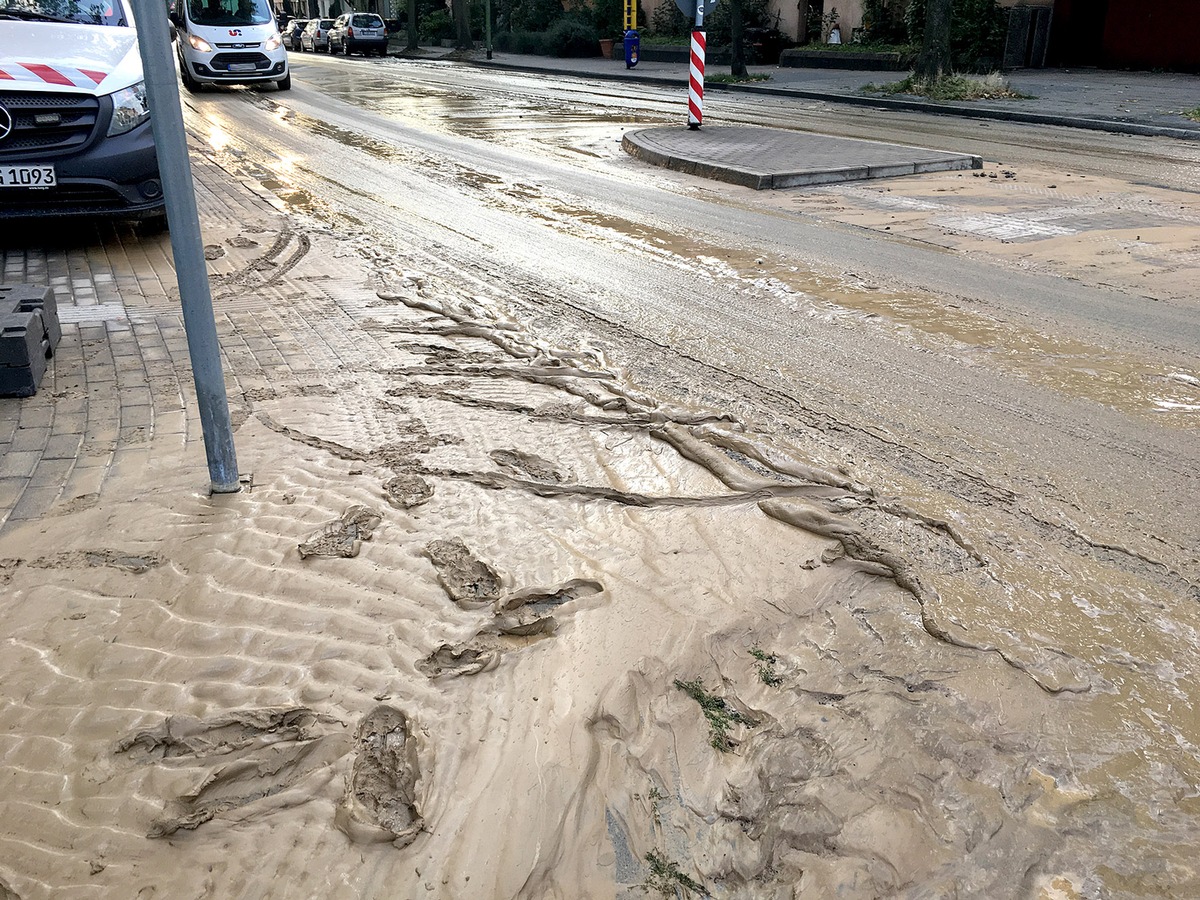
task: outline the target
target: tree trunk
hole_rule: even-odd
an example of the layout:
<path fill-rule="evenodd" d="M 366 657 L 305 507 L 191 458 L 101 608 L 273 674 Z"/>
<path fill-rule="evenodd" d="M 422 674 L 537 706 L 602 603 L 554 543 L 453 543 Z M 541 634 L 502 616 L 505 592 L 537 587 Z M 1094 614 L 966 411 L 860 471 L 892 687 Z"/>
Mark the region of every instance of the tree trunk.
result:
<path fill-rule="evenodd" d="M 469 8 L 469 0 L 452 0 L 452 11 L 456 29 L 456 49 L 473 49 L 473 44 L 470 33 Z"/>
<path fill-rule="evenodd" d="M 744 48 L 743 0 L 730 0 L 731 52 L 731 76 L 742 78 L 747 76 Z"/>
<path fill-rule="evenodd" d="M 417 4 L 416 0 L 408 0 L 407 7 L 407 50 L 414 51 L 418 49 L 418 33 L 417 10 Z"/>
<path fill-rule="evenodd" d="M 917 62 L 915 73 L 919 79 L 935 79 L 951 72 L 950 31 L 952 11 L 952 0 L 927 0 L 925 26 L 921 50 Z"/>

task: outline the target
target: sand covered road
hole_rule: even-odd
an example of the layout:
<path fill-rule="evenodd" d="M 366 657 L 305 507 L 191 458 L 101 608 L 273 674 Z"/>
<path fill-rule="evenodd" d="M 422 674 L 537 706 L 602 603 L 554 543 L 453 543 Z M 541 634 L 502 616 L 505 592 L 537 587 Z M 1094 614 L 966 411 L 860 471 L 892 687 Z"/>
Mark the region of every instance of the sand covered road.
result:
<path fill-rule="evenodd" d="M 1174 855 L 1169 879 L 1185 885 L 1186 822 L 1159 806 L 1151 828 L 1129 800 L 1089 784 L 1089 769 L 1113 749 L 1094 729 L 1100 697 L 1045 686 L 994 653 L 954 645 L 925 612 L 938 596 L 929 572 L 912 567 L 878 518 L 906 519 L 864 486 L 753 435 L 721 409 L 672 407 L 641 391 L 593 353 L 550 347 L 499 310 L 433 277 L 356 257 L 353 243 L 319 231 L 300 235 L 286 217 L 263 210 L 250 228 L 208 223 L 245 490 L 234 496 L 205 497 L 197 432 L 146 434 L 144 456 L 122 443 L 96 496 L 62 498 L 39 520 L 8 527 L 0 537 L 3 808 L 0 871 L 5 899 L 93 897 L 671 897 L 1086 896 L 1126 877 L 1155 884 L 1131 836 Z M 982 566 L 947 524 L 911 520 L 960 572 Z M 332 284 L 313 260 L 358 260 L 354 274 Z M 174 314 L 130 305 L 133 329 Z"/>
<path fill-rule="evenodd" d="M 1190 511 L 1164 495 L 1160 534 L 1119 503 L 1172 481 L 1171 430 L 1135 401 L 1155 386 L 1077 379 L 1094 420 L 1051 416 L 1074 406 L 995 405 L 996 430 L 1090 434 L 1095 481 L 1140 454 L 1162 470 L 1105 484 L 1049 478 L 1051 443 L 969 446 L 950 418 L 843 387 L 835 401 L 815 354 L 751 379 L 687 354 L 702 349 L 677 325 L 678 349 L 574 308 L 575 288 L 450 245 L 444 269 L 363 194 L 337 206 L 280 177 L 240 143 L 260 135 L 234 127 L 200 164 L 201 205 L 245 489 L 237 495 L 209 498 L 165 246 L 106 233 L 89 245 L 6 255 L 6 272 L 46 269 L 62 290 L 69 335 L 42 393 L 1 420 L 24 441 L 86 410 L 60 489 L 31 489 L 0 534 L 0 898 L 323 897 L 339 898 L 944 897 L 1190 897 L 1200 892 L 1196 863 L 1197 763 L 1195 558 L 1179 545 Z M 709 285 L 748 311 L 780 285 L 750 278 L 755 259 L 715 259 L 704 246 L 652 245 L 655 236 L 565 205 L 558 194 L 512 178 L 417 158 L 432 182 L 479 195 L 490 208 L 535 210 L 548 252 L 574 238 Z M 887 374 L 890 328 L 814 295 L 779 290 L 780 305 Z M 975 389 L 990 354 L 902 334 L 902 363 L 928 357 Z M 938 425 L 917 442 L 886 427 L 922 415 Z M 371 151 L 395 168 L 413 161 L 382 142 Z M 779 387 L 812 368 L 799 399 Z M 999 332 L 1021 347 L 1031 327 Z"/>

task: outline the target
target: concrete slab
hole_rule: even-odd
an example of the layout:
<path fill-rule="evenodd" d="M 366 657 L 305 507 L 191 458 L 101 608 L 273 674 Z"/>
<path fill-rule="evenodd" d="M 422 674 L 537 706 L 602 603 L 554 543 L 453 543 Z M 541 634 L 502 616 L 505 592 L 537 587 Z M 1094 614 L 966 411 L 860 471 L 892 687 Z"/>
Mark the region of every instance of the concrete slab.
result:
<path fill-rule="evenodd" d="M 686 173 L 763 190 L 900 176 L 926 172 L 983 168 L 979 156 L 760 127 L 706 126 L 695 131 L 682 127 L 641 129 L 625 133 L 622 144 L 626 152 L 646 162 Z"/>

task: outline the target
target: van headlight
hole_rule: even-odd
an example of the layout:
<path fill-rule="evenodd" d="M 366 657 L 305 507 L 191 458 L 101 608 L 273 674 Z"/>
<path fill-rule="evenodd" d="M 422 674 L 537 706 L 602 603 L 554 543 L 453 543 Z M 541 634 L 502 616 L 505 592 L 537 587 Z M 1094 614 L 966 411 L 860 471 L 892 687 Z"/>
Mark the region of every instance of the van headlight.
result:
<path fill-rule="evenodd" d="M 265 41 L 265 49 L 268 51 L 272 51 L 279 48 L 282 44 L 282 36 L 277 32 Z"/>
<path fill-rule="evenodd" d="M 189 34 L 188 39 L 190 46 L 194 49 L 201 52 L 212 52 L 213 48 L 209 43 L 202 38 L 194 34 Z"/>
<path fill-rule="evenodd" d="M 110 136 L 124 134 L 149 119 L 150 112 L 147 100 L 144 81 L 112 94 L 113 110 L 111 122 L 106 135 Z"/>

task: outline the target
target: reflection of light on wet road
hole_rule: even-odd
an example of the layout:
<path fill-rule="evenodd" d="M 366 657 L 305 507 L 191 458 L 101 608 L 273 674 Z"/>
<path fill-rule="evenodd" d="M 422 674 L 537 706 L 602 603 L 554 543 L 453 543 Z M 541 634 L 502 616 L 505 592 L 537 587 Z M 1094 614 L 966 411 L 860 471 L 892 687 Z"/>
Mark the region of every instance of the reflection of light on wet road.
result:
<path fill-rule="evenodd" d="M 230 134 L 223 128 L 219 125 L 213 125 L 209 131 L 208 142 L 214 151 L 220 152 L 226 148 L 230 143 L 232 139 Z"/>

